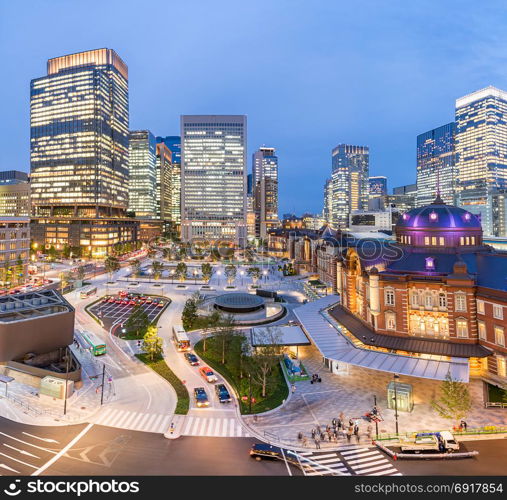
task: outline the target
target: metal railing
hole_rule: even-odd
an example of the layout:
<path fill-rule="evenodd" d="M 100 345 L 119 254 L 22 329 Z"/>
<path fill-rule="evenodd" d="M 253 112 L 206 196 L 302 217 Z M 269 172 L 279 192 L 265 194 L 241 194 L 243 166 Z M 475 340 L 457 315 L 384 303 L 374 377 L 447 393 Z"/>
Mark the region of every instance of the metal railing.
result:
<path fill-rule="evenodd" d="M 507 408 L 507 402 L 486 402 L 485 405 L 486 408 Z"/>

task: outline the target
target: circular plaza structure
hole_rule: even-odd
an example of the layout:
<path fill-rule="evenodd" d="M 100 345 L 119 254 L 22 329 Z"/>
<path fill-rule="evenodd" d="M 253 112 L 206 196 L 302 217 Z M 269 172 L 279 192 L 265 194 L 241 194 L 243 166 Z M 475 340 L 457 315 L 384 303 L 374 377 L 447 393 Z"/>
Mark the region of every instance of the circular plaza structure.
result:
<path fill-rule="evenodd" d="M 265 303 L 263 298 L 253 294 L 237 292 L 238 293 L 230 293 L 221 295 L 215 298 L 214 303 L 215 308 L 227 312 L 235 314 L 241 314 L 254 312 L 265 308 Z"/>

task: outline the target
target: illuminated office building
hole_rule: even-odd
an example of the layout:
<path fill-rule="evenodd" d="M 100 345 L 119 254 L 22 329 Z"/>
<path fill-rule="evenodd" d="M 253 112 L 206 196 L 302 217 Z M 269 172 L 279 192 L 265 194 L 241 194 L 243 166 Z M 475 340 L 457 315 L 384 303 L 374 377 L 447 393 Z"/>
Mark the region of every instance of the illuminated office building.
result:
<path fill-rule="evenodd" d="M 454 145 L 455 141 L 456 124 L 452 122 L 417 136 L 417 186 L 416 207 L 429 205 L 435 197 L 438 183 L 441 198 L 445 203 L 453 205 L 455 201 L 456 179 L 456 171 Z"/>
<path fill-rule="evenodd" d="M 256 237 L 266 238 L 269 229 L 276 227 L 279 223 L 278 212 L 278 159 L 274 148 L 262 147 L 253 153 L 252 164 L 252 185 L 254 197 L 254 209 L 256 216 Z"/>
<path fill-rule="evenodd" d="M 387 195 L 388 193 L 387 181 L 387 177 L 383 176 L 373 176 L 368 178 L 369 188 L 369 198 L 381 197 Z"/>
<path fill-rule="evenodd" d="M 0 185 L 8 184 L 25 183 L 29 181 L 28 174 L 24 172 L 16 170 L 8 170 L 6 171 L 0 171 Z"/>
<path fill-rule="evenodd" d="M 360 146 L 341 144 L 332 150 L 332 174 L 331 178 L 332 186 L 331 215 L 331 224 L 336 228 L 348 226 L 350 212 L 354 210 L 366 210 L 368 207 L 369 185 L 368 181 L 369 175 L 369 148 L 365 146 Z"/>
<path fill-rule="evenodd" d="M 48 246 L 50 241 L 59 240 L 58 244 L 90 248 L 90 254 L 97 256 L 106 255 L 111 244 L 127 242 L 122 239 L 132 237 L 131 221 L 121 225 L 128 205 L 128 145 L 129 133 L 128 68 L 112 49 L 98 49 L 50 59 L 47 64 L 47 75 L 33 80 L 30 87 L 31 155 L 31 192 L 34 215 L 33 236 L 35 242 Z M 71 229 L 67 226 L 73 224 L 77 227 Z M 92 230 L 82 232 L 79 228 Z"/>
<path fill-rule="evenodd" d="M 181 140 L 180 136 L 168 136 L 164 137 L 156 137 L 157 143 L 161 143 L 165 144 L 171 153 L 171 165 L 169 182 L 170 200 L 169 219 L 178 229 L 181 223 Z"/>
<path fill-rule="evenodd" d="M 25 217 L 31 215 L 30 190 L 30 184 L 26 181 L 25 183 L 7 184 L 0 184 L 0 216 L 6 216 Z"/>
<path fill-rule="evenodd" d="M 181 191 L 182 195 L 182 239 L 186 241 L 196 238 L 212 240 L 226 239 L 241 244 L 245 243 L 247 234 L 246 217 L 246 115 L 185 115 L 181 117 L 182 159 Z"/>
<path fill-rule="evenodd" d="M 149 130 L 130 131 L 129 139 L 129 210 L 135 213 L 136 217 L 147 218 L 154 218 L 157 214 L 157 182 L 156 147 L 155 138 Z"/>
<path fill-rule="evenodd" d="M 156 143 L 156 208 L 157 218 L 164 220 L 171 220 L 171 182 L 172 154 L 168 147 L 163 143 Z"/>
<path fill-rule="evenodd" d="M 490 86 L 467 95 L 456 100 L 456 140 L 457 200 L 460 206 L 480 216 L 485 235 L 496 236 L 499 231 L 495 226 L 491 196 L 493 192 L 507 189 L 507 92 Z M 500 228 L 500 232 L 505 229 Z"/>
<path fill-rule="evenodd" d="M 1 215 L 0 218 L 0 286 L 8 286 L 18 284 L 24 282 L 27 276 L 27 268 L 29 260 L 30 238 L 30 217 L 10 217 Z"/>
<path fill-rule="evenodd" d="M 331 222 L 332 204 L 332 179 L 326 179 L 324 186 L 324 197 L 323 212 L 323 216 L 325 223 L 329 224 Z"/>

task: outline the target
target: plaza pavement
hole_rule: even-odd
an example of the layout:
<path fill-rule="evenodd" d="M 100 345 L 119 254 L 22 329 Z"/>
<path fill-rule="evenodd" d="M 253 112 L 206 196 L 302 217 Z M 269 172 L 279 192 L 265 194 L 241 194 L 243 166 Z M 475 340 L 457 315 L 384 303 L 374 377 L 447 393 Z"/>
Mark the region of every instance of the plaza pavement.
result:
<path fill-rule="evenodd" d="M 379 433 L 395 433 L 394 410 L 387 409 L 387 385 L 392 380 L 392 374 L 362 368 L 349 365 L 349 373 L 340 375 L 333 374 L 323 365 L 321 356 L 314 346 L 299 347 L 300 357 L 309 374 L 318 373 L 323 382 L 311 384 L 309 380 L 295 383 L 296 389 L 284 406 L 267 414 L 259 415 L 256 420 L 252 417 L 243 417 L 245 423 L 251 428 L 253 433 L 264 436 L 271 441 L 294 446 L 300 444 L 296 436 L 300 431 L 308 438 L 309 446 L 314 447 L 314 443 L 310 436 L 311 429 L 319 425 L 323 429 L 343 412 L 347 423 L 349 419 L 357 420 L 360 428 L 360 442 L 368 442 L 367 429 L 370 424 L 375 435 L 375 425 L 362 418 L 372 408 L 375 394 L 384 420 L 379 423 Z M 430 405 L 432 398 L 438 395 L 441 382 L 403 376 L 398 382 L 413 384 L 414 406 L 412 413 L 398 411 L 399 433 L 427 430 L 436 430 L 451 429 L 454 423 L 439 416 Z M 469 428 L 491 425 L 507 425 L 507 409 L 484 409 L 482 381 L 472 379 L 470 386 L 473 408 L 466 420 Z M 327 442 L 320 443 L 323 448 L 331 448 L 346 443 L 346 436 L 339 438 L 339 443 Z"/>

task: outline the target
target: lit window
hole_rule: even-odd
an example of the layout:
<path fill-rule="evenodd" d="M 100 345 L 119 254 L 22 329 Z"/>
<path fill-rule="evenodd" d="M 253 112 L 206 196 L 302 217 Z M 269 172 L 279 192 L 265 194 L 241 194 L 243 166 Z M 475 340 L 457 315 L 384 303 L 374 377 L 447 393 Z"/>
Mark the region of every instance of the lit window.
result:
<path fill-rule="evenodd" d="M 464 293 L 460 293 L 460 292 L 455 294 L 455 310 L 458 311 L 466 311 L 466 294 Z"/>
<path fill-rule="evenodd" d="M 412 306 L 418 306 L 418 296 L 417 292 L 413 291 L 412 290 L 411 297 L 411 302 Z"/>
<path fill-rule="evenodd" d="M 501 305 L 494 304 L 493 307 L 493 316 L 495 319 L 499 319 L 502 320 L 503 318 L 503 309 Z"/>
<path fill-rule="evenodd" d="M 466 319 L 462 318 L 456 320 L 456 327 L 457 337 L 462 338 L 467 338 L 468 336 L 468 324 Z"/>
<path fill-rule="evenodd" d="M 395 304 L 395 294 L 394 289 L 393 289 L 390 288 L 385 290 L 385 304 L 390 306 L 394 306 Z"/>
<path fill-rule="evenodd" d="M 485 306 L 484 301 L 480 300 L 477 300 L 477 313 L 480 314 L 485 314 Z"/>
<path fill-rule="evenodd" d="M 464 245 L 464 237 L 460 237 L 460 245 Z"/>
<path fill-rule="evenodd" d="M 445 245 L 445 241 L 444 237 L 439 237 L 439 244 L 440 246 L 444 246 Z"/>
<path fill-rule="evenodd" d="M 506 377 L 507 375 L 507 366 L 506 358 L 502 356 L 496 356 L 497 364 L 497 372 L 498 376 L 502 377 Z"/>
<path fill-rule="evenodd" d="M 426 245 L 430 245 L 430 238 L 427 236 L 425 236 L 424 239 L 424 244 Z"/>
<path fill-rule="evenodd" d="M 432 239 L 432 245 L 435 246 L 437 245 L 437 237 L 433 236 Z"/>
<path fill-rule="evenodd" d="M 444 293 L 440 293 L 439 296 L 439 307 L 442 308 L 446 308 L 447 306 L 447 301 L 446 294 Z"/>
<path fill-rule="evenodd" d="M 484 340 L 486 340 L 486 326 L 485 322 L 481 321 L 478 321 L 478 329 L 479 339 Z"/>
<path fill-rule="evenodd" d="M 432 257 L 428 257 L 425 259 L 426 269 L 427 270 L 433 271 L 435 268 L 435 259 Z"/>
<path fill-rule="evenodd" d="M 494 328 L 495 338 L 495 343 L 500 346 L 505 347 L 505 341 L 504 328 L 499 326 L 495 326 Z"/>
<path fill-rule="evenodd" d="M 386 329 L 391 330 L 395 330 L 396 328 L 396 318 L 394 313 L 386 313 Z"/>
<path fill-rule="evenodd" d="M 431 293 L 427 293 L 425 296 L 425 306 L 428 308 L 432 308 L 433 306 L 433 299 Z"/>

